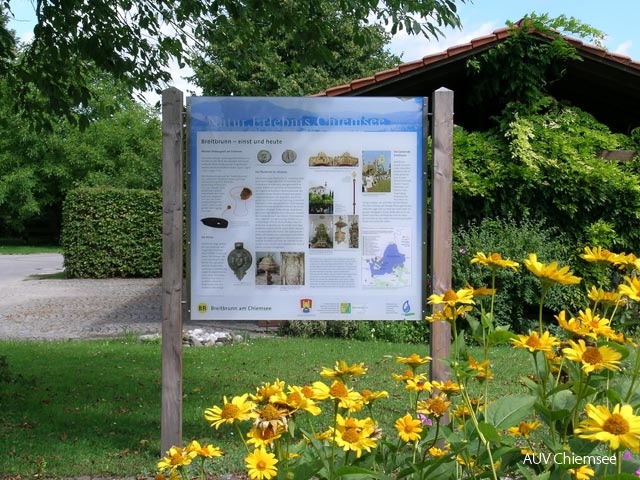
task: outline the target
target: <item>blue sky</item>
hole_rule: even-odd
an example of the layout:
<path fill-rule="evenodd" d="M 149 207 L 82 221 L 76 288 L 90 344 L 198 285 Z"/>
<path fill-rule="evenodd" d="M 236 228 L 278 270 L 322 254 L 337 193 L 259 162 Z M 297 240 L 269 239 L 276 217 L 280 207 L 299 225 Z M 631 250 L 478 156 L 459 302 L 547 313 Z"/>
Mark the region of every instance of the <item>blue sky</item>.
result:
<path fill-rule="evenodd" d="M 487 34 L 506 25 L 506 21 L 517 21 L 525 15 L 532 13 L 542 14 L 546 13 L 553 17 L 563 14 L 581 21 L 604 32 L 607 36 L 603 47 L 612 52 L 623 54 L 640 61 L 640 29 L 638 25 L 640 18 L 640 0 L 476 0 L 472 2 L 462 3 L 458 0 L 457 4 L 462 23 L 462 30 L 445 29 L 445 37 L 437 40 L 427 39 L 417 36 L 397 35 L 389 48 L 392 52 L 402 56 L 403 61 L 417 60 L 424 56 L 444 50 L 450 46 L 468 42 L 473 38 Z M 14 0 L 10 2 L 15 18 L 9 25 L 24 42 L 31 38 L 35 18 L 33 0 Z M 177 65 L 174 74 L 174 85 L 184 91 L 193 90 L 182 77 L 187 73 L 178 70 Z M 155 102 L 154 95 L 149 95 L 149 101 Z"/>
<path fill-rule="evenodd" d="M 572 17 L 602 31 L 607 35 L 604 46 L 609 51 L 626 55 L 636 60 L 640 60 L 640 30 L 637 25 L 640 18 L 640 0 L 475 0 L 463 4 L 457 1 L 458 10 L 463 26 L 462 30 L 445 30 L 446 38 L 436 41 L 402 35 L 397 36 L 393 43 L 393 53 L 402 54 L 403 61 L 412 61 L 443 50 L 450 46 L 468 42 L 470 39 L 487 34 L 506 25 L 506 21 L 514 22 L 531 13 L 542 14 L 546 13 L 553 18 L 563 14 L 568 17 Z"/>

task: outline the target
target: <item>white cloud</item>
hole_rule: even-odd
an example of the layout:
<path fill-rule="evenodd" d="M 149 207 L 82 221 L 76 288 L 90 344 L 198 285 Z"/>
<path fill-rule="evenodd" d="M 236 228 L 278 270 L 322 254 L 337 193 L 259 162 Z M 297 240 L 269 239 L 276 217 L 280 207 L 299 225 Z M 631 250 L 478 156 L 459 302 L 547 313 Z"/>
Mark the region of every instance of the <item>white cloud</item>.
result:
<path fill-rule="evenodd" d="M 631 48 L 632 50 L 633 43 L 630 39 L 618 45 L 614 50 L 615 53 L 623 55 L 631 56 L 630 54 Z"/>
<path fill-rule="evenodd" d="M 495 30 L 497 22 L 486 22 L 476 27 L 462 29 L 464 30 L 452 29 L 444 29 L 446 37 L 436 40 L 428 38 L 421 35 L 408 35 L 404 31 L 399 33 L 394 36 L 389 47 L 390 51 L 395 54 L 401 55 L 403 61 L 407 62 L 420 59 L 425 56 L 443 51 L 452 46 L 468 43 L 471 39 L 488 34 Z"/>

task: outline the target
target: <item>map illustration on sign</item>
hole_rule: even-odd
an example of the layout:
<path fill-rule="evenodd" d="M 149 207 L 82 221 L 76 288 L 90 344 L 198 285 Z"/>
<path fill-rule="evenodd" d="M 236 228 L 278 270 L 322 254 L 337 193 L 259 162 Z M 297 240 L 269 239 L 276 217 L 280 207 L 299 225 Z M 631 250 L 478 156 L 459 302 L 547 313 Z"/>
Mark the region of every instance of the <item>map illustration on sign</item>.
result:
<path fill-rule="evenodd" d="M 392 231 L 373 231 L 364 233 L 364 251 L 362 267 L 362 276 L 363 286 L 374 287 L 405 287 L 411 285 L 411 236 L 409 231 L 398 229 Z"/>

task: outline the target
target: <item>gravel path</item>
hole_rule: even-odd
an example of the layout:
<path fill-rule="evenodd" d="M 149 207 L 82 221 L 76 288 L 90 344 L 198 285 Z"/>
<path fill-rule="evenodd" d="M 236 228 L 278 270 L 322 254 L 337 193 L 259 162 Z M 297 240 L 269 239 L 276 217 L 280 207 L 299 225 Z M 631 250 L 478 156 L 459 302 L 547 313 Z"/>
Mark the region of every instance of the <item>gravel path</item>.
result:
<path fill-rule="evenodd" d="M 36 268 L 34 273 L 46 276 L 62 269 L 62 257 L 45 267 L 44 256 L 39 263 L 34 256 L 11 256 L 0 257 L 0 339 L 45 340 L 115 338 L 128 334 L 152 334 L 161 332 L 162 294 L 161 279 L 107 279 L 103 280 L 83 279 L 64 280 L 29 276 L 20 278 L 31 269 Z M 246 332 L 257 335 L 268 333 L 266 328 L 258 326 L 256 322 L 184 321 L 183 329 L 200 328 L 206 331 Z M 186 308 L 182 318 L 187 319 Z M 32 266 L 25 266 L 28 261 Z M 5 263 L 12 260 L 9 266 Z"/>

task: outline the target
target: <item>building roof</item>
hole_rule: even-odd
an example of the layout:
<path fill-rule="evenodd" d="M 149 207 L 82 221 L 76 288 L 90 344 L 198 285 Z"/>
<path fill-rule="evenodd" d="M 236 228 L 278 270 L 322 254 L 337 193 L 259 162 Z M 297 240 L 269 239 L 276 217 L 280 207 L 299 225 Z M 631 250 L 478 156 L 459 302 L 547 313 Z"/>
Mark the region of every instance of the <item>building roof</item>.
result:
<path fill-rule="evenodd" d="M 473 81 L 466 73 L 466 61 L 482 53 L 503 41 L 511 35 L 510 27 L 503 27 L 487 35 L 475 38 L 467 43 L 451 47 L 444 51 L 426 56 L 421 59 L 401 64 L 394 68 L 379 72 L 371 76 L 354 80 L 346 84 L 333 87 L 315 96 L 429 96 L 438 88 L 445 87 L 454 91 L 455 123 L 470 130 L 483 129 L 489 126 L 490 117 L 500 112 L 493 101 L 471 106 L 468 101 Z M 564 36 L 563 38 L 573 46 L 582 61 L 569 60 L 565 75 L 559 80 L 548 86 L 549 93 L 559 100 L 564 100 L 592 114 L 599 121 L 615 131 L 627 133 L 634 128 L 640 126 L 640 62 L 623 55 L 613 53 L 575 38 Z M 534 31 L 533 33 L 547 39 L 543 34 Z"/>

